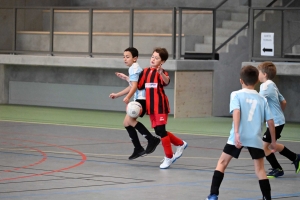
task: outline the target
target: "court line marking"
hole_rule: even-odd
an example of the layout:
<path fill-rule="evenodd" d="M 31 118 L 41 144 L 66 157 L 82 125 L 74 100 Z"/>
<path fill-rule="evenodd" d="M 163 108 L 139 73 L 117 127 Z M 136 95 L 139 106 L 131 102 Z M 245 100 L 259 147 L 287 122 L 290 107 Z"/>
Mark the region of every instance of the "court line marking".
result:
<path fill-rule="evenodd" d="M 87 156 L 101 157 L 105 156 L 110 157 L 128 157 L 128 155 L 109 154 L 100 154 L 90 153 L 86 153 L 82 152 Z M 180 158 L 180 159 L 184 158 L 185 159 L 200 159 L 213 160 L 217 160 L 220 158 L 218 157 L 214 158 L 208 157 L 188 157 L 185 156 Z M 44 151 L 42 152 L 49 153 L 57 154 L 72 155 L 78 155 L 78 154 L 71 152 L 67 152 L 49 151 Z M 0 149 L 1 150 L 17 151 L 26 152 L 34 152 L 33 150 L 19 149 L 1 148 Z M 145 157 L 154 158 L 161 158 L 164 156 L 152 156 L 148 155 L 146 156 L 142 156 L 141 158 Z M 239 160 L 252 160 L 252 158 L 240 158 L 239 156 Z M 287 160 L 285 159 L 276 159 L 279 160 Z M 8 153 L 10 152 L 5 151 Z"/>
<path fill-rule="evenodd" d="M 122 128 L 116 128 L 101 126 L 95 126 L 81 125 L 65 124 L 61 124 L 41 122 L 35 122 L 31 121 L 31 122 L 26 121 L 10 120 L 6 120 L 0 119 L 0 123 L 1 121 L 6 122 L 13 122 L 33 124 L 47 125 L 64 126 L 76 127 L 87 128 L 103 129 L 118 130 L 126 130 Z M 212 134 L 198 133 L 189 133 L 172 131 L 173 133 L 178 134 L 189 135 L 202 136 L 219 137 L 228 138 L 229 134 L 229 130 L 227 136 L 214 134 L 210 135 Z M 279 141 L 291 142 L 300 143 L 300 140 L 282 140 L 282 139 Z M 151 131 L 149 132 L 153 133 L 155 132 Z M 170 128 L 169 130 L 171 130 Z"/>
<path fill-rule="evenodd" d="M 27 178 L 37 176 L 46 175 L 54 173 L 68 170 L 79 166 L 83 164 L 84 164 L 87 159 L 86 155 L 83 153 L 75 149 L 70 148 L 58 145 L 41 142 L 34 141 L 30 140 L 16 139 L 9 139 L 12 140 L 16 140 L 34 143 L 43 144 L 48 146 L 52 146 L 56 147 L 61 148 L 75 152 L 79 155 L 81 156 L 81 161 L 73 165 L 66 167 L 54 170 L 48 171 L 42 172 L 44 173 L 33 174 L 25 176 L 21 176 L 10 178 L 8 178 L 0 179 L 0 183 L 2 181 L 7 181 L 19 179 L 23 178 Z"/>

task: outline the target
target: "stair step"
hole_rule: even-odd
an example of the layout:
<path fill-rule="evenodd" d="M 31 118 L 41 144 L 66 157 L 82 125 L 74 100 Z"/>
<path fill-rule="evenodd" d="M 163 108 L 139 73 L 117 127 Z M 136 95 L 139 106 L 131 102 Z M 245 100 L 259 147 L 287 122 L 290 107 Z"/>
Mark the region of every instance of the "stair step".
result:
<path fill-rule="evenodd" d="M 300 54 L 300 45 L 294 45 L 292 48 L 292 53 L 295 54 Z"/>
<path fill-rule="evenodd" d="M 228 38 L 229 37 L 222 37 L 218 36 L 215 41 L 217 45 L 219 45 L 226 41 Z M 204 36 L 204 44 L 212 44 L 213 37 L 211 36 Z M 236 41 L 234 37 L 229 43 L 236 43 Z"/>
<path fill-rule="evenodd" d="M 223 37 L 227 37 L 228 38 L 234 34 L 237 30 L 228 29 L 222 28 L 217 28 L 216 30 L 216 34 L 217 38 L 219 36 Z M 247 33 L 246 29 L 242 31 L 241 32 L 239 35 L 247 35 Z"/>
<path fill-rule="evenodd" d="M 245 22 L 241 22 L 226 20 L 225 19 L 222 23 L 222 28 L 237 30 L 241 28 L 241 27 L 245 25 Z"/>
<path fill-rule="evenodd" d="M 233 21 L 237 21 L 246 23 L 248 20 L 248 13 L 231 13 L 231 20 Z"/>
<path fill-rule="evenodd" d="M 196 43 L 195 46 L 195 52 L 204 53 L 211 53 L 212 51 L 212 45 L 210 44 L 206 44 Z M 218 53 L 223 52 L 227 52 L 228 45 L 226 45 L 218 51 Z M 217 46 L 218 48 L 218 45 Z"/>

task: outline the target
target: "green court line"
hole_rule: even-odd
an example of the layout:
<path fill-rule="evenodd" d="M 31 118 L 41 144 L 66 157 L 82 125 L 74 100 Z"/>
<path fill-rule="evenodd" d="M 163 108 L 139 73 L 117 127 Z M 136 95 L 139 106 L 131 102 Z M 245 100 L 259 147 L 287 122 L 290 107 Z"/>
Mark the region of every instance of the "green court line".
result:
<path fill-rule="evenodd" d="M 5 121 L 14 121 L 32 123 L 64 125 L 85 127 L 106 128 L 117 129 L 124 130 L 123 123 L 125 112 L 116 112 L 93 110 L 74 109 L 46 107 L 13 105 L 0 105 L 0 120 Z M 175 133 L 188 134 L 194 134 L 214 136 L 228 137 L 231 126 L 232 119 L 229 117 L 213 117 L 191 118 L 175 118 L 171 114 L 168 119 L 167 130 Z M 300 141 L 300 136 L 299 132 L 300 128 L 300 123 L 287 123 L 284 128 L 281 140 L 296 141 Z M 153 129 L 151 128 L 148 115 L 138 119 L 153 133 Z"/>

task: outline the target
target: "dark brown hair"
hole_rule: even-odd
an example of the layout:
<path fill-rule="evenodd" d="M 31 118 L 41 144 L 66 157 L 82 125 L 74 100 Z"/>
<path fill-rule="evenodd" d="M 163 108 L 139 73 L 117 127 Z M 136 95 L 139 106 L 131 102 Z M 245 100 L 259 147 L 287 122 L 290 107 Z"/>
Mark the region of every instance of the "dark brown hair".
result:
<path fill-rule="evenodd" d="M 158 47 L 154 49 L 153 52 L 153 53 L 156 52 L 158 53 L 162 61 L 166 61 L 168 58 L 168 51 L 164 48 L 163 48 Z"/>
<path fill-rule="evenodd" d="M 275 77 L 277 72 L 276 67 L 272 62 L 268 61 L 264 62 L 263 61 L 260 65 L 259 63 L 258 69 L 263 73 L 267 74 L 267 78 L 271 80 Z"/>
<path fill-rule="evenodd" d="M 258 76 L 259 72 L 257 68 L 253 66 L 249 65 L 243 67 L 242 68 L 240 72 L 240 77 L 244 83 L 244 84 L 248 86 L 248 85 L 252 85 L 254 86 L 258 81 Z"/>

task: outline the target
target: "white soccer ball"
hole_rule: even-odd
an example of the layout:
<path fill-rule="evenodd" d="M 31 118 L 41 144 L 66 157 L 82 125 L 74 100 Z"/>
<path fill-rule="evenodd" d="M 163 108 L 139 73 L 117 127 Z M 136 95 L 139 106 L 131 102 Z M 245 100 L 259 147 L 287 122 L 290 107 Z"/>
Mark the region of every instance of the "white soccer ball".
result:
<path fill-rule="evenodd" d="M 142 107 L 140 103 L 138 102 L 133 101 L 129 103 L 128 104 L 126 107 L 126 111 L 127 115 L 128 115 L 133 118 L 135 118 L 139 117 L 143 110 L 142 111 Z"/>

